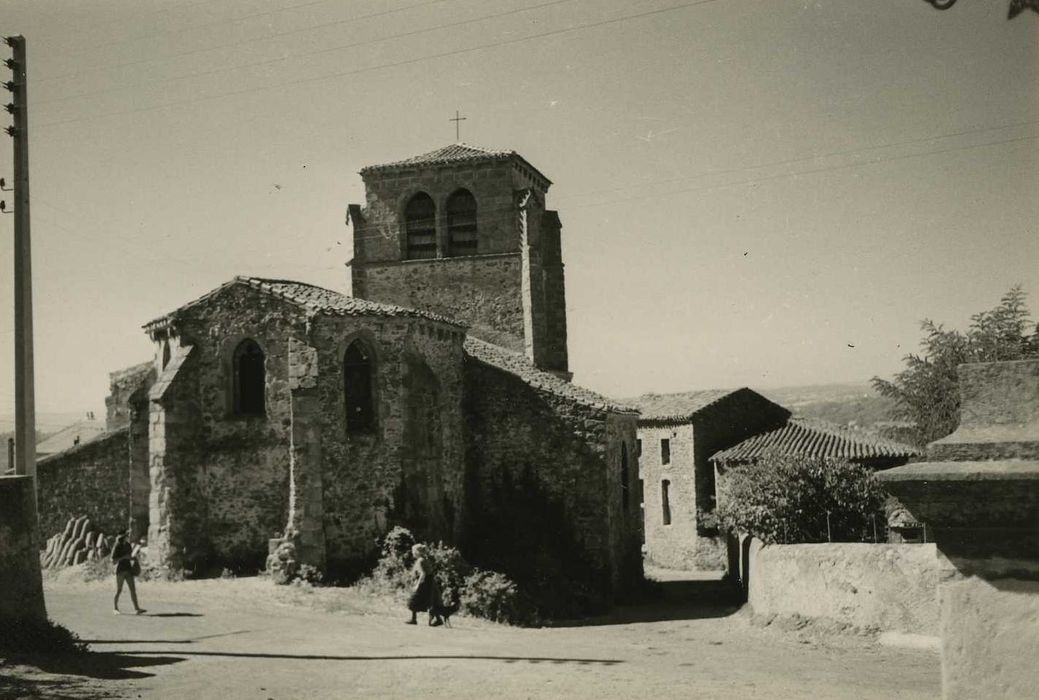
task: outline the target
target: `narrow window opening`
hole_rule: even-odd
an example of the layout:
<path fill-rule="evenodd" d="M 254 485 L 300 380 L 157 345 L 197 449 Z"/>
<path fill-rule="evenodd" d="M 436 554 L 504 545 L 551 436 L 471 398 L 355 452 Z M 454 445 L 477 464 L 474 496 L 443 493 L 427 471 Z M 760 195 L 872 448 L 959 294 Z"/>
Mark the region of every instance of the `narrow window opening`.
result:
<path fill-rule="evenodd" d="M 162 369 L 166 368 L 171 358 L 171 352 L 168 341 L 163 341 L 162 354 Z"/>
<path fill-rule="evenodd" d="M 625 512 L 629 511 L 630 495 L 629 469 L 626 443 L 622 442 L 621 449 L 621 484 L 622 506 Z"/>
<path fill-rule="evenodd" d="M 670 440 L 671 439 L 665 438 L 660 440 L 661 465 L 666 465 L 670 464 L 671 459 Z"/>
<path fill-rule="evenodd" d="M 636 443 L 636 456 L 641 458 L 642 454 L 642 440 L 637 438 Z"/>
<path fill-rule="evenodd" d="M 412 197 L 405 208 L 406 254 L 407 259 L 428 259 L 436 257 L 436 208 L 432 199 L 428 194 L 420 192 Z"/>
<path fill-rule="evenodd" d="M 477 221 L 477 204 L 475 198 L 468 190 L 460 189 L 450 196 L 447 202 L 448 256 L 455 256 L 476 255 L 478 248 Z"/>
<path fill-rule="evenodd" d="M 359 341 L 353 341 L 345 353 L 343 368 L 347 433 L 369 433 L 374 427 L 375 423 L 372 362 L 370 354 Z"/>
<path fill-rule="evenodd" d="M 663 525 L 671 525 L 671 512 L 669 500 L 669 494 L 670 482 L 667 480 L 662 480 L 661 485 L 662 515 L 662 521 Z"/>
<path fill-rule="evenodd" d="M 234 354 L 234 410 L 237 415 L 248 416 L 261 416 L 265 414 L 265 360 L 263 352 L 255 341 L 248 339 L 238 345 Z"/>

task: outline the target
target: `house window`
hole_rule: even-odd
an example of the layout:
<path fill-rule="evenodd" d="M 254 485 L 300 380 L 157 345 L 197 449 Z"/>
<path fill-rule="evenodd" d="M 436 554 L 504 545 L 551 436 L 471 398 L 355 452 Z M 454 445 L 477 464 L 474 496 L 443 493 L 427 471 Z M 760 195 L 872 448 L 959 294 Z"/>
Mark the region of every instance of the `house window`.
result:
<path fill-rule="evenodd" d="M 671 525 L 671 512 L 669 500 L 669 494 L 670 482 L 667 480 L 662 480 L 661 485 L 662 518 L 663 525 Z"/>
<path fill-rule="evenodd" d="M 450 196 L 447 202 L 448 256 L 455 256 L 476 255 L 478 246 L 477 231 L 477 204 L 474 196 L 468 190 L 460 189 Z"/>
<path fill-rule="evenodd" d="M 436 208 L 432 199 L 428 194 L 420 192 L 410 199 L 405 209 L 406 255 L 407 259 L 428 259 L 436 257 Z"/>
<path fill-rule="evenodd" d="M 666 465 L 670 464 L 671 458 L 670 443 L 670 439 L 666 438 L 660 440 L 661 465 Z"/>
<path fill-rule="evenodd" d="M 637 438 L 636 443 L 636 453 L 637 457 L 641 457 L 642 455 L 642 440 Z"/>
<path fill-rule="evenodd" d="M 630 496 L 630 481 L 627 448 L 626 443 L 622 442 L 621 449 L 621 483 L 622 505 L 624 511 L 627 512 L 629 508 Z"/>
<path fill-rule="evenodd" d="M 265 362 L 264 353 L 256 342 L 247 338 L 239 344 L 235 350 L 233 358 L 234 393 L 234 414 L 245 416 L 261 416 L 265 414 Z"/>
<path fill-rule="evenodd" d="M 373 370 L 371 354 L 359 341 L 354 341 L 348 348 L 344 356 L 343 366 L 344 388 L 347 433 L 369 432 L 374 428 L 375 420 L 373 385 Z"/>

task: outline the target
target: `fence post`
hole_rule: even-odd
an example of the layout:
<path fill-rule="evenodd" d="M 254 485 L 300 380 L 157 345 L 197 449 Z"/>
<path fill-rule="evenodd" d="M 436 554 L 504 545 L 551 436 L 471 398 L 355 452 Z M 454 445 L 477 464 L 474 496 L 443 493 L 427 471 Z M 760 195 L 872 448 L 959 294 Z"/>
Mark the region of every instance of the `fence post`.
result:
<path fill-rule="evenodd" d="M 831 511 L 827 510 L 826 515 L 827 530 L 828 542 L 832 543 L 831 522 Z"/>

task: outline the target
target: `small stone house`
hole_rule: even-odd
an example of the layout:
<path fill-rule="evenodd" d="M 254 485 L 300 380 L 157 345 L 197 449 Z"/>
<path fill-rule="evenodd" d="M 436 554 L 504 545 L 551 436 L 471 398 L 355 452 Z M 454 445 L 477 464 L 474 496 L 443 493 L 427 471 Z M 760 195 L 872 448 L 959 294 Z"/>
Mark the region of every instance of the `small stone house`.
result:
<path fill-rule="evenodd" d="M 372 563 L 380 536 L 402 524 L 424 540 L 456 543 L 476 565 L 503 571 L 552 606 L 567 608 L 566 595 L 604 601 L 624 595 L 641 579 L 642 522 L 637 479 L 636 411 L 569 382 L 559 216 L 544 207 L 550 181 L 513 151 L 490 151 L 458 143 L 422 156 L 362 170 L 367 202 L 348 209 L 354 232 L 353 296 L 295 281 L 242 276 L 144 325 L 155 349 L 153 362 L 113 375 L 104 453 L 56 455 L 48 467 L 53 483 L 74 484 L 76 470 L 88 462 L 125 484 L 125 511 L 147 535 L 151 558 L 169 568 L 262 567 L 271 538 L 282 536 L 296 543 L 301 561 L 346 576 Z M 92 503 L 50 499 L 41 477 L 41 512 L 53 521 L 94 511 Z"/>
<path fill-rule="evenodd" d="M 629 401 L 641 412 L 638 424 L 639 467 L 643 493 L 645 545 L 647 559 L 658 566 L 680 569 L 696 568 L 698 558 L 703 557 L 706 549 L 722 549 L 712 532 L 704 526 L 701 515 L 713 511 L 715 504 L 714 471 L 709 458 L 718 451 L 737 444 L 748 437 L 782 425 L 791 416 L 789 411 L 750 389 L 743 388 L 735 390 L 710 390 L 668 394 L 647 394 Z"/>

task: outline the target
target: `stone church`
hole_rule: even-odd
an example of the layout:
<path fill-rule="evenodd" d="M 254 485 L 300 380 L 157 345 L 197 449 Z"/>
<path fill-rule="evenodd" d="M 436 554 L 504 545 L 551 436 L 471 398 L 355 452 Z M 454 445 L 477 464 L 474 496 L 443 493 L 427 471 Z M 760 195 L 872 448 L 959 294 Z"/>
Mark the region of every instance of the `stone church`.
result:
<path fill-rule="evenodd" d="M 86 514 L 109 532 L 130 522 L 138 535 L 147 534 L 151 558 L 169 569 L 256 568 L 262 566 L 271 538 L 292 538 L 305 562 L 346 577 L 372 563 L 380 536 L 400 523 L 423 539 L 455 543 L 475 565 L 507 572 L 548 606 L 572 607 L 574 597 L 592 607 L 623 595 L 641 579 L 642 512 L 635 443 L 638 413 L 570 382 L 560 218 L 545 206 L 550 180 L 517 153 L 454 144 L 417 157 L 362 169 L 366 203 L 348 206 L 355 250 L 350 268 L 353 296 L 289 280 L 238 277 L 143 326 L 155 346 L 154 361 L 113 374 L 106 434 L 39 462 L 41 516 L 46 536 L 69 516 Z"/>

